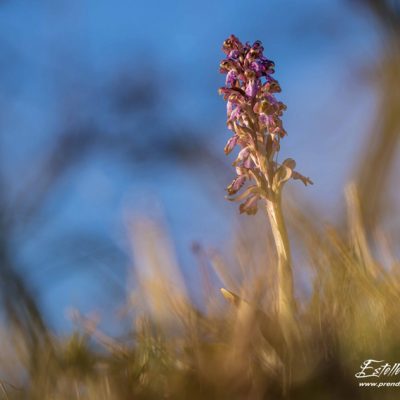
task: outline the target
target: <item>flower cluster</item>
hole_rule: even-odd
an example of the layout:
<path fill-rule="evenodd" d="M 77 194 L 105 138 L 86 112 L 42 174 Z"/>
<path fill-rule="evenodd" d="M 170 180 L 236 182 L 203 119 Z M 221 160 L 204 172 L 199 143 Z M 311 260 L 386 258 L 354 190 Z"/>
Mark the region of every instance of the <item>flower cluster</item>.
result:
<path fill-rule="evenodd" d="M 283 183 L 291 178 L 302 180 L 306 185 L 312 183 L 310 179 L 305 177 L 294 171 L 295 163 L 292 159 L 285 160 L 282 164 L 278 164 L 274 159 L 280 148 L 280 140 L 286 135 L 281 118 L 287 107 L 275 98 L 275 94 L 281 91 L 280 84 L 271 76 L 274 72 L 274 63 L 263 55 L 263 47 L 261 41 L 243 44 L 232 34 L 223 44 L 223 50 L 227 57 L 220 63 L 220 72 L 226 74 L 225 86 L 218 90 L 227 102 L 227 125 L 234 135 L 229 139 L 225 147 L 225 153 L 229 154 L 236 146 L 240 146 L 240 151 L 233 165 L 236 167 L 237 176 L 227 188 L 229 196 L 237 194 L 247 181 L 253 182 L 242 194 L 236 197 L 230 197 L 230 200 L 244 201 L 240 206 L 240 213 L 255 214 L 257 211 L 257 204 L 260 199 L 273 200 L 274 196 L 280 193 Z"/>

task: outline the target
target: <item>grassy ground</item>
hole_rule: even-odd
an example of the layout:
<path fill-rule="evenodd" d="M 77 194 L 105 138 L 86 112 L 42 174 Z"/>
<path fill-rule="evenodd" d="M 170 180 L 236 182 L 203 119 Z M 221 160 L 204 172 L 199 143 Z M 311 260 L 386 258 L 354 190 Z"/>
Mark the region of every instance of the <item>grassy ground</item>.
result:
<path fill-rule="evenodd" d="M 136 265 L 145 265 L 144 269 L 136 268 L 134 273 L 138 284 L 127 303 L 133 329 L 123 338 L 109 338 L 96 328 L 96 322 L 76 314 L 74 318 L 80 328 L 72 337 L 59 338 L 34 326 L 29 334 L 15 327 L 3 333 L 3 349 L 0 361 L 6 378 L 0 387 L 4 398 L 17 399 L 262 399 L 292 398 L 301 399 L 399 398 L 398 388 L 361 388 L 355 375 L 363 361 L 372 358 L 393 363 L 400 360 L 399 262 L 390 251 L 392 237 L 388 238 L 381 232 L 369 237 L 364 228 L 355 187 L 347 190 L 347 221 L 337 228 L 322 223 L 318 216 L 287 205 L 287 218 L 298 258 L 295 268 L 297 287 L 294 338 L 289 343 L 285 339 L 274 309 L 275 291 L 275 251 L 264 218 L 247 220 L 239 229 L 228 256 L 212 253 L 198 247 L 194 248 L 203 276 L 203 306 L 197 308 L 193 303 L 169 248 L 168 239 L 158 225 L 150 221 L 138 221 L 133 225 L 132 236 Z M 398 381 L 394 378 L 374 378 L 365 381 Z M 222 293 L 214 283 L 222 281 L 225 288 Z"/>

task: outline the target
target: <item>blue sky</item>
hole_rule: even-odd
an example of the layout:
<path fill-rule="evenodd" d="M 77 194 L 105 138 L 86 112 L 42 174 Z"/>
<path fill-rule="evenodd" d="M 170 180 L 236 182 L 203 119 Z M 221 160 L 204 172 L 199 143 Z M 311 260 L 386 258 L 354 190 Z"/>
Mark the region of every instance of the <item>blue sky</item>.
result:
<path fill-rule="evenodd" d="M 71 124 L 86 118 L 112 130 L 114 121 L 107 113 L 107 87 L 119 77 L 129 75 L 134 78 L 153 74 L 162 83 L 160 115 L 172 126 L 192 126 L 200 137 L 230 169 L 221 148 L 228 137 L 224 119 L 225 107 L 216 90 L 224 82 L 218 71 L 221 42 L 233 32 L 243 40 L 263 40 L 267 57 L 274 60 L 277 66 L 276 76 L 284 89 L 280 98 L 289 106 L 284 121 L 288 135 L 282 147 L 282 157 L 290 156 L 295 158 L 301 171 L 316 182 L 312 188 L 297 188 L 303 198 L 321 208 L 327 216 L 332 216 L 342 197 L 342 190 L 363 140 L 373 123 L 374 90 L 365 77 L 366 66 L 374 62 L 378 53 L 378 36 L 370 20 L 360 9 L 345 1 L 311 0 L 306 2 L 282 0 L 266 1 L 143 1 L 67 0 L 30 2 L 4 1 L 0 6 L 0 69 L 1 143 L 2 165 L 11 195 L 31 172 L 31 168 L 62 124 Z M 88 310 L 115 306 L 108 298 L 101 299 L 108 279 L 94 279 L 92 268 L 68 273 L 69 264 L 57 255 L 55 243 L 62 243 L 66 234 L 83 231 L 116 243 L 116 247 L 124 247 L 123 212 L 127 209 L 146 209 L 147 198 L 155 198 L 161 205 L 188 279 L 197 279 L 191 270 L 190 244 L 195 240 L 214 247 L 223 246 L 237 213 L 235 206 L 223 200 L 223 188 L 212 182 L 215 173 L 206 165 L 187 170 L 173 161 L 138 165 L 136 174 L 128 173 L 118 160 L 93 156 L 60 184 L 46 208 L 53 217 L 50 223 L 16 254 L 38 287 L 45 287 L 41 300 L 56 326 L 69 327 L 64 315 L 68 305 Z M 48 273 L 58 263 L 65 273 L 47 286 Z M 125 273 L 111 268 L 111 275 L 124 287 Z M 90 263 L 90 254 L 84 254 L 81 259 Z M 97 269 L 108 269 L 96 264 Z"/>

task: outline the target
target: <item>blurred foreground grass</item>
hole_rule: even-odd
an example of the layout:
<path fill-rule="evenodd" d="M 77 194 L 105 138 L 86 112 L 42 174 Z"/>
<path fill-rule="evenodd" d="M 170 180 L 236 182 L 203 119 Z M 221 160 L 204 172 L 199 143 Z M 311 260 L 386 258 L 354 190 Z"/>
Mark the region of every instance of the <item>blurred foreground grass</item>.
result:
<path fill-rule="evenodd" d="M 5 399 L 272 399 L 284 397 L 302 399 L 398 398 L 398 388 L 360 388 L 354 375 L 364 360 L 372 358 L 393 362 L 400 361 L 399 263 L 390 249 L 394 239 L 377 230 L 370 238 L 365 230 L 355 185 L 346 189 L 347 221 L 341 228 L 320 223 L 319 217 L 300 208 L 287 205 L 287 217 L 298 257 L 295 276 L 308 284 L 298 285 L 296 321 L 299 335 L 289 348 L 285 343 L 274 313 L 275 280 L 274 273 L 275 256 L 270 235 L 263 221 L 248 219 L 239 227 L 230 251 L 223 255 L 204 250 L 199 245 L 194 248 L 204 278 L 202 284 L 204 297 L 202 307 L 197 307 L 191 299 L 175 259 L 167 236 L 157 223 L 147 220 L 136 220 L 132 225 L 131 234 L 134 258 L 136 286 L 127 305 L 132 323 L 132 331 L 117 339 L 108 337 L 96 328 L 96 321 L 73 315 L 80 328 L 72 337 L 62 338 L 35 329 L 34 334 L 27 335 L 15 325 L 12 329 L 3 329 L 0 362 L 3 380 L 0 388 Z M 226 289 L 221 294 L 214 283 L 218 278 Z"/>

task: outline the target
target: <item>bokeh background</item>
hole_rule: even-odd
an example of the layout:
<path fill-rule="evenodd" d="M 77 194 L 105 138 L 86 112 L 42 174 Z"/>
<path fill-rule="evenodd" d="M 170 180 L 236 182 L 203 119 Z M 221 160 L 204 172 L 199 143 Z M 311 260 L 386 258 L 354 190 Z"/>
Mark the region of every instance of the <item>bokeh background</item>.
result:
<path fill-rule="evenodd" d="M 0 5 L 0 259 L 2 304 L 8 315 L 39 312 L 44 322 L 57 332 L 71 332 L 70 308 L 99 313 L 105 331 L 118 331 L 124 324 L 117 311 L 125 298 L 132 279 L 128 221 L 136 215 L 146 215 L 163 221 L 169 232 L 184 275 L 195 296 L 199 277 L 193 250 L 193 242 L 209 248 L 223 248 L 237 222 L 237 207 L 224 200 L 224 189 L 233 173 L 230 162 L 223 153 L 223 147 L 229 135 L 225 123 L 225 103 L 216 93 L 224 78 L 218 72 L 222 41 L 233 32 L 243 41 L 263 40 L 266 55 L 276 62 L 276 77 L 284 88 L 279 98 L 289 106 L 283 120 L 289 134 L 282 146 L 282 155 L 294 157 L 301 172 L 313 179 L 315 185 L 306 189 L 292 182 L 288 195 L 314 208 L 324 219 L 333 220 L 343 205 L 343 186 L 352 179 L 359 179 L 371 203 L 375 191 L 388 190 L 384 180 L 396 179 L 394 163 L 399 129 L 398 109 L 386 106 L 399 98 L 398 40 L 399 24 L 398 2 L 392 1 L 342 1 L 310 0 L 306 2 L 282 0 L 255 1 L 139 1 L 71 0 L 43 1 L 1 0 Z M 358 172 L 362 164 L 365 168 L 379 147 L 379 136 L 384 124 L 392 142 L 380 152 L 388 152 L 380 169 L 371 162 L 376 171 L 375 179 L 364 181 Z M 399 215 L 391 215 L 386 222 L 389 227 L 399 226 Z M 392 184 L 392 196 L 386 197 L 395 203 L 397 186 Z M 388 199 L 381 209 L 390 210 L 391 204 Z"/>

